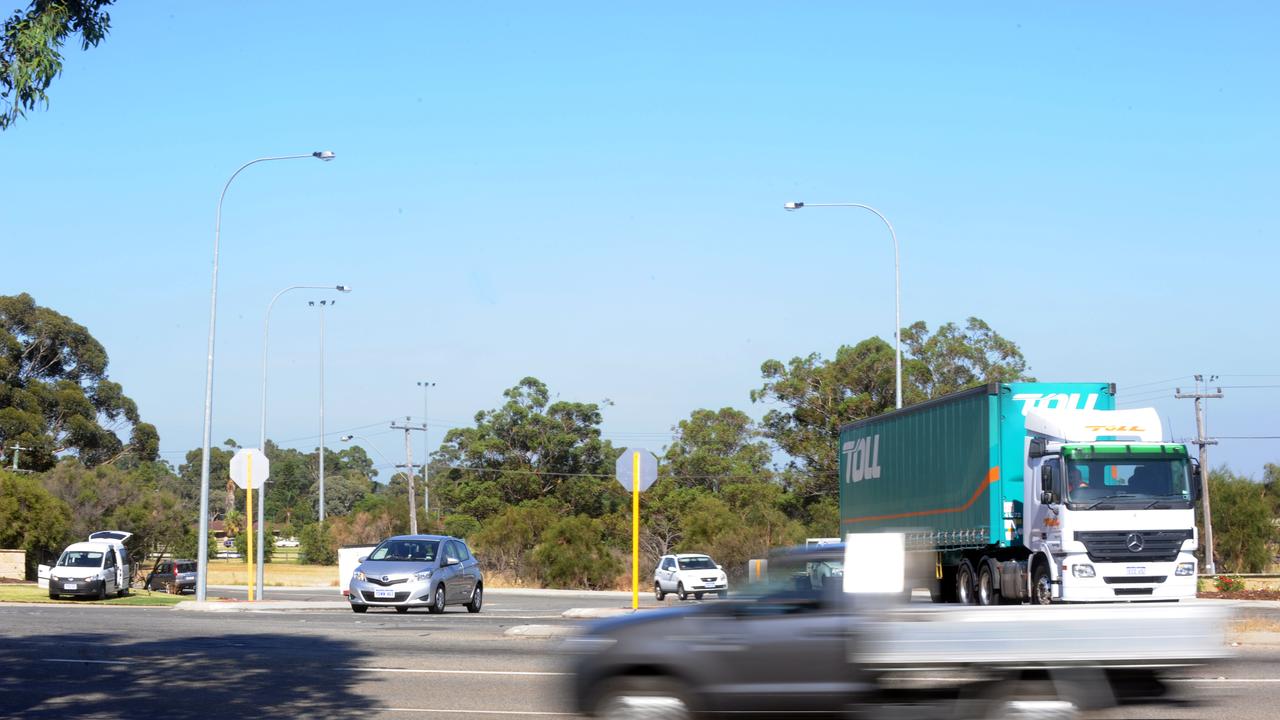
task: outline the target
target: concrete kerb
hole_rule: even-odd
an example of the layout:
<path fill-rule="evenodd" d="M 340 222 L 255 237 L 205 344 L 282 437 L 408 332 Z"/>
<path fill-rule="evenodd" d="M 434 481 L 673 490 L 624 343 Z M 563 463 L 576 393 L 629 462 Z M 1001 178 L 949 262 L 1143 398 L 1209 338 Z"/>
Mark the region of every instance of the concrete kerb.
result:
<path fill-rule="evenodd" d="M 198 602 L 193 600 L 173 605 L 172 610 L 203 612 L 250 612 L 273 611 L 318 611 L 349 610 L 350 606 L 346 600 L 324 601 L 289 601 L 269 600 L 252 602 L 232 600 Z"/>

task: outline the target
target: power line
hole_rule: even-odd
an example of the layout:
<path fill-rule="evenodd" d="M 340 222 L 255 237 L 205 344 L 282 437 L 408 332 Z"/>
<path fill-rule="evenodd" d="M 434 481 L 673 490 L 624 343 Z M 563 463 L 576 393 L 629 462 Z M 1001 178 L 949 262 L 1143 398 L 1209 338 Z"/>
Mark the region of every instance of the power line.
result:
<path fill-rule="evenodd" d="M 1175 382 L 1191 378 L 1193 376 L 1185 375 L 1164 380 L 1135 384 L 1131 385 L 1120 383 L 1117 384 L 1118 389 L 1125 389 L 1138 388 Z"/>
<path fill-rule="evenodd" d="M 1218 439 L 1235 440 L 1273 440 L 1280 439 L 1280 436 L 1218 436 Z"/>

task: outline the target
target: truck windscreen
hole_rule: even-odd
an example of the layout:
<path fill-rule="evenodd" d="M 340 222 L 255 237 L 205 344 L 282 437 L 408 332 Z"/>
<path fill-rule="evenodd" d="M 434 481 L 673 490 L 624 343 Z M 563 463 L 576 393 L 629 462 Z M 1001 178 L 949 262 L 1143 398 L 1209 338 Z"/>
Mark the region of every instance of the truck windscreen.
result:
<path fill-rule="evenodd" d="M 1090 506 L 1105 501 L 1105 505 L 1122 505 L 1127 508 L 1139 504 L 1145 507 L 1160 501 L 1181 505 L 1192 500 L 1189 489 L 1187 460 L 1183 458 L 1130 455 L 1081 455 L 1073 458 L 1068 454 L 1066 463 L 1068 480 L 1067 499 L 1069 503 Z"/>

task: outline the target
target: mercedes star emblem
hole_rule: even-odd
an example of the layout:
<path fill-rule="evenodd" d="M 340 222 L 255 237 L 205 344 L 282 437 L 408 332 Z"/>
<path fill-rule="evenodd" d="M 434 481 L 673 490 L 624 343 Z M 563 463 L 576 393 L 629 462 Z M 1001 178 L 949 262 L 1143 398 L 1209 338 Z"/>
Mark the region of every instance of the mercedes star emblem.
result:
<path fill-rule="evenodd" d="M 1129 533 L 1126 539 L 1126 545 L 1131 552 L 1139 552 L 1143 550 L 1144 546 L 1144 540 L 1141 534 L 1135 533 Z"/>

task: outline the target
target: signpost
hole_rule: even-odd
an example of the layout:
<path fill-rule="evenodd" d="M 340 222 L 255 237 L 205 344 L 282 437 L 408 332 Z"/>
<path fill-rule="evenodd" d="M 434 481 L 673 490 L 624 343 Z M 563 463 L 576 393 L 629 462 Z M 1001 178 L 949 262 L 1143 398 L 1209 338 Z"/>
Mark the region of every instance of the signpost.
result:
<path fill-rule="evenodd" d="M 254 601 L 254 586 L 255 570 L 254 566 L 253 507 L 253 494 L 255 473 L 260 483 L 265 483 L 269 476 L 269 461 L 263 452 L 255 448 L 242 448 L 235 453 L 230 464 L 231 477 L 238 487 L 246 490 L 246 523 L 247 547 L 246 558 L 248 566 L 248 601 Z"/>
<path fill-rule="evenodd" d="M 632 583 L 633 587 L 632 610 L 638 609 L 639 585 L 639 492 L 648 489 L 657 479 L 657 459 L 652 453 L 642 448 L 628 448 L 619 457 L 616 463 L 616 476 L 621 485 L 632 493 L 632 527 L 633 531 L 632 546 Z"/>

